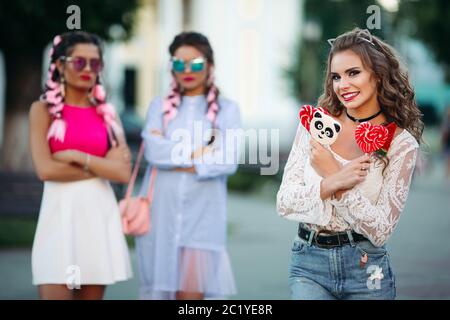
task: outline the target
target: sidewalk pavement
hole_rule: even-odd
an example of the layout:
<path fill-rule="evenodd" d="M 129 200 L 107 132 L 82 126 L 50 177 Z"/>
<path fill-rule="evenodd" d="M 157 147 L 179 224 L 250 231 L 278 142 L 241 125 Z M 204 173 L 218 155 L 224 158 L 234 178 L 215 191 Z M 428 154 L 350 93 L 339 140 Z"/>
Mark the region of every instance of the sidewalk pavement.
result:
<path fill-rule="evenodd" d="M 397 299 L 450 299 L 450 197 L 450 183 L 444 182 L 442 165 L 437 161 L 425 174 L 415 179 L 406 206 L 396 230 L 388 242 L 388 247 L 396 276 L 397 292 Z M 289 299 L 288 270 L 291 244 L 296 232 L 297 224 L 283 219 L 276 214 L 275 205 L 275 198 L 278 185 L 267 186 L 258 194 L 230 194 L 228 202 L 230 234 L 228 241 L 228 248 L 237 284 L 238 294 L 228 299 Z M 37 289 L 31 285 L 30 249 L 11 249 L 0 251 L 0 299 L 37 299 Z M 105 299 L 138 299 L 138 286 L 136 256 L 133 250 L 132 260 L 135 277 L 129 281 L 109 286 L 106 292 Z"/>

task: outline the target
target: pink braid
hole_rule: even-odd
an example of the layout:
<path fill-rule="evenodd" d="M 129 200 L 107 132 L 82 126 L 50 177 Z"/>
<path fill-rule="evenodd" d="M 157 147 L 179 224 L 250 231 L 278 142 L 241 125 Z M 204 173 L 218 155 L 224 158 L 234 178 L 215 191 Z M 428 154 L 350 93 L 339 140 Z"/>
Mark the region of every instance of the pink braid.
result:
<path fill-rule="evenodd" d="M 66 129 L 66 125 L 65 121 L 61 117 L 61 112 L 63 108 L 63 104 L 64 98 L 61 91 L 60 85 L 52 79 L 56 66 L 53 62 L 49 68 L 48 74 L 48 78 L 46 84 L 46 91 L 41 98 L 41 101 L 47 102 L 49 106 L 49 112 L 52 116 L 53 120 L 47 134 L 47 140 L 53 137 L 57 140 L 63 142 L 64 140 Z"/>
<path fill-rule="evenodd" d="M 176 117 L 177 113 L 177 106 L 179 106 L 181 99 L 178 84 L 176 81 L 175 77 L 173 77 L 171 82 L 170 91 L 163 103 L 163 124 L 165 129 L 170 121 Z"/>
<path fill-rule="evenodd" d="M 56 88 L 48 90 L 44 95 L 44 99 L 49 105 L 49 113 L 52 115 L 54 119 L 48 131 L 47 140 L 53 137 L 57 140 L 64 142 L 64 140 L 66 129 L 66 125 L 65 121 L 61 117 L 61 112 L 63 108 L 63 97 L 59 86 L 56 86 Z"/>
<path fill-rule="evenodd" d="M 112 145 L 115 147 L 116 143 L 114 139 L 112 133 L 117 136 L 118 135 L 122 135 L 123 131 L 121 127 L 117 121 L 117 114 L 113 105 L 106 102 L 106 93 L 104 87 L 100 84 L 98 84 L 93 87 L 92 93 L 97 103 L 96 110 L 98 114 L 102 115 L 103 119 L 107 126 L 108 134 L 110 140 Z"/>
<path fill-rule="evenodd" d="M 56 69 L 56 65 L 53 63 L 52 63 L 49 68 L 47 75 L 47 79 L 46 86 L 51 89 L 54 89 L 59 88 L 59 83 L 53 81 L 52 77 L 55 70 Z"/>
<path fill-rule="evenodd" d="M 207 81 L 209 88 L 207 95 L 207 100 L 208 106 L 207 117 L 212 123 L 214 128 L 216 125 L 216 120 L 217 114 L 219 110 L 219 106 L 217 101 L 218 99 L 219 91 L 217 87 L 215 86 L 214 81 L 215 80 L 214 76 L 213 69 L 210 69 L 210 74 Z"/>
<path fill-rule="evenodd" d="M 48 131 L 47 135 L 47 139 L 54 138 L 62 142 L 64 141 L 67 124 L 62 118 L 61 112 L 63 108 L 64 97 L 61 91 L 60 83 L 53 80 L 56 69 L 56 65 L 53 61 L 49 67 L 47 75 L 46 87 L 44 93 L 40 98 L 41 101 L 46 101 L 49 107 L 49 112 L 53 118 L 53 120 Z M 51 60 L 52 60 L 55 49 L 62 41 L 62 37 L 58 35 L 53 39 L 53 45 L 49 53 Z"/>
<path fill-rule="evenodd" d="M 54 51 L 54 47 L 58 46 L 61 41 L 62 41 L 62 37 L 59 35 L 58 35 L 54 37 L 53 41 L 53 45 L 49 52 L 49 57 L 50 59 L 53 55 Z"/>
<path fill-rule="evenodd" d="M 104 87 L 100 84 L 96 84 L 92 90 L 93 97 L 98 101 L 101 102 L 105 102 L 106 98 L 106 93 Z"/>

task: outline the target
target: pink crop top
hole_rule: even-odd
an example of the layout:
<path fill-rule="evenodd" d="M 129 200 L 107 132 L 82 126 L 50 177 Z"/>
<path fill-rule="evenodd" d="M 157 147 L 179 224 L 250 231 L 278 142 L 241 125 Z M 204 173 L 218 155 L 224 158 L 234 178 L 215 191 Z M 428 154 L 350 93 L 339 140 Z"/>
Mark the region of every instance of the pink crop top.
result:
<path fill-rule="evenodd" d="M 108 150 L 108 135 L 106 125 L 102 116 L 98 114 L 95 107 L 78 107 L 65 104 L 63 108 L 62 113 L 62 117 L 66 122 L 67 125 L 64 140 L 64 142 L 54 139 L 53 137 L 49 139 L 49 145 L 52 153 L 65 150 L 74 149 L 100 157 L 104 157 Z"/>

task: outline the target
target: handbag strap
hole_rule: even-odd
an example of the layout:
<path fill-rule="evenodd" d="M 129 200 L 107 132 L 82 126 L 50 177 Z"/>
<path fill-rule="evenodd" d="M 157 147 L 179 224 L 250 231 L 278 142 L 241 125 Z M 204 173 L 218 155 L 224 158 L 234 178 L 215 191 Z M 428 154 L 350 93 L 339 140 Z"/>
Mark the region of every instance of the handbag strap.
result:
<path fill-rule="evenodd" d="M 142 140 L 140 147 L 134 168 L 132 174 L 130 181 L 127 188 L 125 199 L 127 200 L 130 198 L 133 191 L 138 172 L 143 155 L 144 151 L 144 143 Z M 151 172 L 149 184 L 149 188 L 147 192 L 146 198 L 151 202 L 153 198 L 154 186 L 156 178 L 157 170 L 154 166 Z"/>
<path fill-rule="evenodd" d="M 144 141 L 142 141 L 140 147 L 136 161 L 135 166 L 132 173 L 132 176 L 128 185 L 125 198 L 127 200 L 130 198 L 133 191 L 135 182 L 139 168 L 141 160 L 143 156 L 144 150 Z M 151 202 L 153 198 L 153 193 L 157 170 L 155 167 L 153 167 L 151 173 L 149 184 L 149 189 L 148 189 L 146 198 Z M 164 131 L 166 127 L 167 126 L 164 126 Z"/>
<path fill-rule="evenodd" d="M 133 191 L 135 182 L 140 165 L 141 160 L 143 156 L 144 148 L 144 143 L 142 140 L 140 147 L 137 158 L 135 164 L 130 181 L 127 188 L 125 199 L 128 200 L 130 197 Z"/>
<path fill-rule="evenodd" d="M 147 198 L 149 202 L 152 202 L 154 189 L 155 180 L 156 180 L 157 169 L 154 167 L 153 166 L 151 173 L 149 184 L 149 189 L 147 194 Z"/>

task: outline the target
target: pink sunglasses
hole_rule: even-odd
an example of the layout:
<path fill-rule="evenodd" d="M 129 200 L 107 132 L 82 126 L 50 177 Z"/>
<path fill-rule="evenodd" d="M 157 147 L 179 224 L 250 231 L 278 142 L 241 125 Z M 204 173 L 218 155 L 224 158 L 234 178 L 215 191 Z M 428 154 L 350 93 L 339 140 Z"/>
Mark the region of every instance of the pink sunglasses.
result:
<path fill-rule="evenodd" d="M 61 57 L 61 61 L 66 62 L 71 62 L 75 71 L 80 72 L 84 70 L 88 63 L 87 59 L 83 57 Z M 101 72 L 103 68 L 103 64 L 101 60 L 97 58 L 94 58 L 89 60 L 90 69 L 95 73 L 97 73 Z"/>

